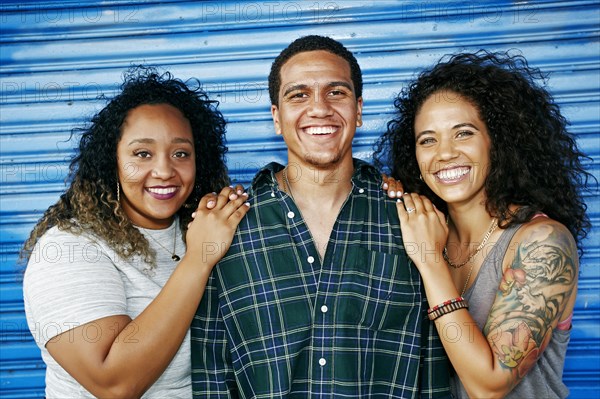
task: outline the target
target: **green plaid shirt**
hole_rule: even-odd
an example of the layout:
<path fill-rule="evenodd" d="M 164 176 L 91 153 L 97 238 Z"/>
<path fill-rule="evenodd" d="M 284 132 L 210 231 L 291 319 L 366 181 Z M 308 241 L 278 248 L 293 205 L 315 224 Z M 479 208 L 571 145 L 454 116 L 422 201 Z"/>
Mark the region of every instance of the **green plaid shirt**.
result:
<path fill-rule="evenodd" d="M 193 395 L 198 398 L 364 398 L 373 397 L 386 398 L 449 397 L 447 360 L 433 324 L 426 317 L 427 304 L 417 269 L 411 265 L 402 245 L 395 203 L 383 194 L 379 172 L 367 163 L 355 159 L 352 190 L 342 208 L 332 231 L 322 264 L 310 233 L 292 198 L 279 189 L 274 175 L 283 166 L 273 163 L 258 172 L 249 191 L 251 208 L 239 226 L 229 251 L 213 271 L 191 328 Z"/>

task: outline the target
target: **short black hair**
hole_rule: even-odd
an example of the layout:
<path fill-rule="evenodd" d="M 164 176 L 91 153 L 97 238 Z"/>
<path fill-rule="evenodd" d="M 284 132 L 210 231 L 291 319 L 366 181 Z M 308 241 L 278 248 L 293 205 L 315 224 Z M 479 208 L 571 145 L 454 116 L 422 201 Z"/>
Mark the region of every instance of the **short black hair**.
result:
<path fill-rule="evenodd" d="M 355 94 L 357 99 L 362 96 L 362 73 L 359 65 L 354 55 L 339 42 L 329 37 L 314 35 L 308 35 L 295 40 L 278 55 L 272 64 L 268 80 L 270 100 L 273 105 L 278 106 L 278 98 L 281 82 L 280 69 L 290 58 L 299 53 L 322 50 L 329 52 L 342 58 L 347 61 L 350 67 L 351 77 L 354 86 Z"/>

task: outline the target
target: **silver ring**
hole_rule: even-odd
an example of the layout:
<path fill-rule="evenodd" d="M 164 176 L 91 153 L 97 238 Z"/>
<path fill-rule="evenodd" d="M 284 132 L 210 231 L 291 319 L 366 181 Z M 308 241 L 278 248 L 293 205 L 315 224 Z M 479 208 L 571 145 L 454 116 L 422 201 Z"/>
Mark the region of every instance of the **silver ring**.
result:
<path fill-rule="evenodd" d="M 407 213 L 409 214 L 415 211 L 415 208 L 409 207 L 410 208 L 406 208 Z"/>

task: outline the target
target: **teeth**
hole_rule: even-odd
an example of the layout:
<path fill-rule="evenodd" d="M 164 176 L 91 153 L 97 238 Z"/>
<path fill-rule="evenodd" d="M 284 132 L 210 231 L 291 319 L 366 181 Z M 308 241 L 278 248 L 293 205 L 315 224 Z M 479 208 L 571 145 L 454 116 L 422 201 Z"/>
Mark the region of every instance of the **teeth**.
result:
<path fill-rule="evenodd" d="M 441 180 L 454 180 L 459 178 L 463 176 L 469 172 L 469 168 L 465 167 L 463 168 L 458 168 L 448 169 L 442 170 L 436 173 L 436 176 Z"/>
<path fill-rule="evenodd" d="M 336 127 L 330 126 L 316 126 L 312 127 L 309 127 L 305 128 L 305 132 L 312 135 L 322 135 L 334 133 L 337 129 Z"/>
<path fill-rule="evenodd" d="M 149 191 L 156 194 L 163 195 L 172 193 L 176 191 L 176 187 L 170 187 L 168 188 L 148 188 L 148 192 Z"/>

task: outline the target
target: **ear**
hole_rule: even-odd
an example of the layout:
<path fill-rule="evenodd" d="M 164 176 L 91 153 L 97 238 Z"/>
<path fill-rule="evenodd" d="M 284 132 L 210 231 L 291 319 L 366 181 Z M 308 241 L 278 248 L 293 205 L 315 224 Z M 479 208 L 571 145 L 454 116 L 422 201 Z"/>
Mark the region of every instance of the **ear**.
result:
<path fill-rule="evenodd" d="M 356 126 L 358 127 L 362 126 L 363 122 L 362 121 L 362 116 L 363 98 L 361 97 L 360 96 L 357 100 L 357 117 Z"/>
<path fill-rule="evenodd" d="M 271 111 L 275 129 L 277 135 L 281 135 L 282 133 L 281 124 L 279 118 L 279 113 L 278 108 L 275 104 L 271 106 Z"/>

